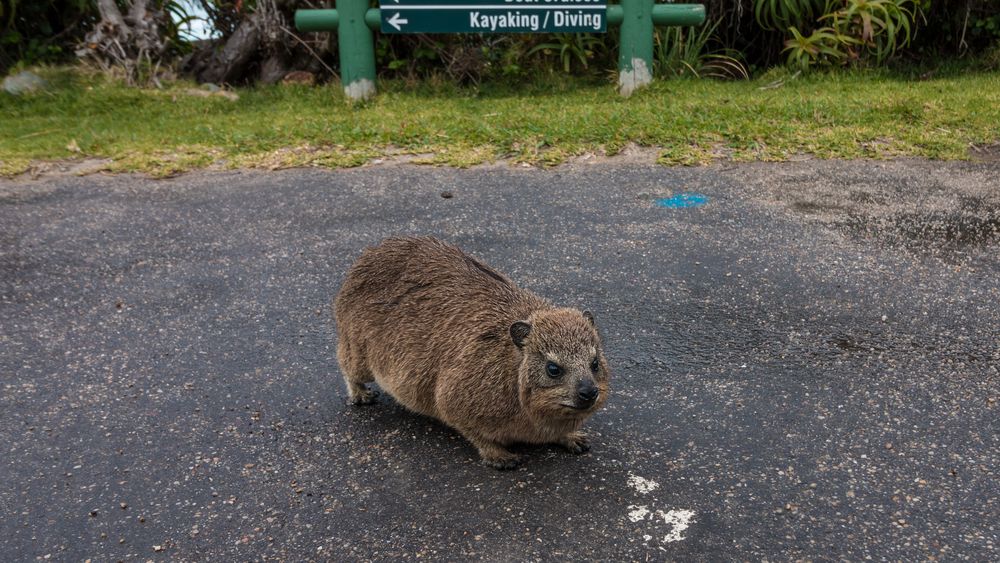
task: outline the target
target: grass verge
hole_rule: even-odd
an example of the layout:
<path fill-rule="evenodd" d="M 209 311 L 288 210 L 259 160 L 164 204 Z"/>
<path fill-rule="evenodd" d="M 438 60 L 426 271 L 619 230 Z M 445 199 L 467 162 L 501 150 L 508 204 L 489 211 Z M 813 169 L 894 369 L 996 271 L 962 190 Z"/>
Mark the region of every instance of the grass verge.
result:
<path fill-rule="evenodd" d="M 917 82 L 880 72 L 846 72 L 795 77 L 780 75 L 742 83 L 699 80 L 659 81 L 628 99 L 621 99 L 611 86 L 563 79 L 526 86 L 488 85 L 474 91 L 436 82 L 414 87 L 390 81 L 371 103 L 348 105 L 338 86 L 278 86 L 236 90 L 240 99 L 192 94 L 193 84 L 175 84 L 163 90 L 140 90 L 73 69 L 42 69 L 50 87 L 44 92 L 19 98 L 0 93 L 0 175 L 17 175 L 39 161 L 89 157 L 106 159 L 99 168 L 111 171 L 136 171 L 162 176 L 199 168 L 324 166 L 349 168 L 386 155 L 413 155 L 416 162 L 463 166 L 505 159 L 537 165 L 553 165 L 584 153 L 614 155 L 630 143 L 659 149 L 662 164 L 703 164 L 718 158 L 777 161 L 802 153 L 820 158 L 883 158 L 915 156 L 937 159 L 969 159 L 970 147 L 997 143 L 1000 138 L 1000 73 L 961 73 Z"/>

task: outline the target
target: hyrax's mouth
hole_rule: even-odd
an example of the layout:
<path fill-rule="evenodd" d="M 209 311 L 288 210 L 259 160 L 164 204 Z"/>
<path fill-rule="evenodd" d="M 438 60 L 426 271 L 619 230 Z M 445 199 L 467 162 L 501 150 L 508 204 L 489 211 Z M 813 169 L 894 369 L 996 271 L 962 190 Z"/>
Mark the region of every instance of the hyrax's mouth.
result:
<path fill-rule="evenodd" d="M 562 403 L 558 403 L 562 406 L 572 411 L 577 412 L 584 412 L 592 409 L 596 403 L 596 401 L 590 403 L 582 404 Z"/>

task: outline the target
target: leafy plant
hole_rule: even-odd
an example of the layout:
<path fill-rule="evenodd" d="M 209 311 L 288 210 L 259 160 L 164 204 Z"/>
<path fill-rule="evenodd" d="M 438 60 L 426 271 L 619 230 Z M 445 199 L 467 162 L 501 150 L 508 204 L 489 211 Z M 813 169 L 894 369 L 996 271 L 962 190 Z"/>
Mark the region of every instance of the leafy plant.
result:
<path fill-rule="evenodd" d="M 4 73 L 8 68 L 18 63 L 30 65 L 39 63 L 58 62 L 72 57 L 74 45 L 97 18 L 96 4 L 91 0 L 0 0 L 0 74 Z"/>
<path fill-rule="evenodd" d="M 757 22 L 765 29 L 786 32 L 793 27 L 801 29 L 814 21 L 822 12 L 826 0 L 754 0 L 754 14 Z"/>
<path fill-rule="evenodd" d="M 603 39 L 593 34 L 555 33 L 552 41 L 539 44 L 528 51 L 528 56 L 541 52 L 547 55 L 555 54 L 561 63 L 564 72 L 569 73 L 574 61 L 578 61 L 584 70 L 589 68 L 589 61 L 595 57 L 604 46 Z"/>
<path fill-rule="evenodd" d="M 378 68 L 384 68 L 411 79 L 421 76 L 429 75 L 434 68 L 439 65 L 443 54 L 448 49 L 447 45 L 424 34 L 409 36 L 380 35 L 377 39 L 375 45 L 375 51 Z"/>
<path fill-rule="evenodd" d="M 193 38 L 190 35 L 189 29 L 192 23 L 198 21 L 205 21 L 205 18 L 195 15 L 191 9 L 191 5 L 181 0 L 167 0 L 163 2 L 163 9 L 169 16 L 166 21 L 167 31 L 167 36 L 171 39 L 173 46 L 182 52 L 186 52 L 190 51 L 190 42 Z"/>
<path fill-rule="evenodd" d="M 785 49 L 788 53 L 787 63 L 791 66 L 806 70 L 813 66 L 833 64 L 843 62 L 849 56 L 844 52 L 843 47 L 855 41 L 851 38 L 839 35 L 835 29 L 828 27 L 818 29 L 808 36 L 803 35 L 793 26 L 790 30 L 793 37 L 785 42 Z"/>
<path fill-rule="evenodd" d="M 982 39 L 994 45 L 1000 45 L 1000 12 L 992 15 L 976 18 L 971 26 L 969 35 Z"/>
<path fill-rule="evenodd" d="M 899 47 L 908 45 L 911 39 L 912 25 L 917 8 L 911 0 L 829 0 L 827 12 L 820 20 L 828 20 L 839 37 L 850 39 L 841 43 L 851 59 L 858 59 L 861 55 L 854 49 L 854 45 L 858 45 L 874 58 L 876 63 L 880 64 L 895 53 Z M 830 11 L 830 8 L 838 4 L 843 4 L 840 9 Z"/>
<path fill-rule="evenodd" d="M 656 73 L 662 76 L 681 76 L 708 77 L 726 79 L 746 79 L 750 76 L 740 59 L 740 54 L 734 50 L 726 49 L 713 53 L 705 52 L 722 20 L 718 20 L 713 24 L 700 27 L 674 27 L 658 28 L 655 35 L 654 54 Z"/>
<path fill-rule="evenodd" d="M 786 41 L 783 51 L 787 53 L 787 63 L 803 70 L 814 66 L 844 64 L 869 59 L 880 65 L 911 41 L 914 21 L 920 8 L 913 0 L 828 0 L 824 14 L 818 18 L 817 23 L 826 23 L 805 36 L 795 25 L 789 28 L 792 37 Z"/>
<path fill-rule="evenodd" d="M 42 63 L 56 63 L 71 60 L 78 45 L 87 33 L 101 17 L 95 0 L 0 0 L 0 74 L 16 64 L 32 65 Z M 173 54 L 184 53 L 188 48 L 187 42 L 180 40 L 183 26 L 194 19 L 189 12 L 187 2 L 180 0 L 153 0 L 150 5 L 171 15 L 164 19 L 164 34 Z M 119 2 L 123 7 L 129 2 Z"/>

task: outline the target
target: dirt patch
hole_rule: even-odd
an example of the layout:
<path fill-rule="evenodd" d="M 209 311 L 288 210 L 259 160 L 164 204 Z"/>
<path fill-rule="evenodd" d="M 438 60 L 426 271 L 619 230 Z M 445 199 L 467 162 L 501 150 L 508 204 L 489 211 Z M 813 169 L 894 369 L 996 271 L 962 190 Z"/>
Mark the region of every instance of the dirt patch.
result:
<path fill-rule="evenodd" d="M 919 250 L 930 246 L 944 250 L 956 250 L 986 246 L 1000 241 L 1000 214 L 995 210 L 976 215 L 963 212 L 933 211 L 921 213 L 901 213 L 883 217 L 855 214 L 851 214 L 840 226 L 851 236 L 868 239 L 875 239 L 885 244 Z"/>
<path fill-rule="evenodd" d="M 605 152 L 594 153 L 590 152 L 577 156 L 569 158 L 565 164 L 569 165 L 621 164 L 632 164 L 651 165 L 656 163 L 663 148 L 640 146 L 634 143 L 628 143 L 619 152 L 609 155 Z"/>
<path fill-rule="evenodd" d="M 26 172 L 19 177 L 33 179 L 88 175 L 105 171 L 112 161 L 108 159 L 94 158 L 81 158 L 56 161 L 39 161 L 33 162 Z"/>
<path fill-rule="evenodd" d="M 815 161 L 807 163 L 785 163 L 768 167 L 756 164 L 731 171 L 755 200 L 838 231 L 850 239 L 914 252 L 945 257 L 995 247 L 1000 241 L 1000 166 L 978 163 L 947 163 L 914 159 L 892 161 Z M 1000 144 L 994 151 L 1000 156 Z"/>
<path fill-rule="evenodd" d="M 991 143 L 993 144 L 977 145 L 973 145 L 970 147 L 969 154 L 973 161 L 992 163 L 1000 162 L 1000 143 Z"/>
<path fill-rule="evenodd" d="M 811 201 L 803 201 L 795 201 L 790 204 L 790 208 L 797 212 L 805 214 L 816 214 L 826 212 L 833 212 L 844 211 L 848 208 L 842 205 Z"/>

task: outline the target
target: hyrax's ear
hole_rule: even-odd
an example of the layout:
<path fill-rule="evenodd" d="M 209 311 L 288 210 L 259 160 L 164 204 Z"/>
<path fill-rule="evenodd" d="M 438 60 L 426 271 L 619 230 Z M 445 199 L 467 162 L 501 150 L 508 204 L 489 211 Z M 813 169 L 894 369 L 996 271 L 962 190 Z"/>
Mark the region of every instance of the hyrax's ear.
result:
<path fill-rule="evenodd" d="M 522 321 L 515 321 L 509 328 L 509 332 L 512 340 L 519 348 L 524 346 L 525 340 L 530 333 L 532 327 L 528 322 Z"/>
<path fill-rule="evenodd" d="M 596 324 L 594 316 L 589 310 L 585 310 L 582 314 L 590 323 L 591 325 L 596 327 Z"/>

